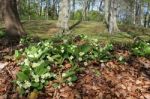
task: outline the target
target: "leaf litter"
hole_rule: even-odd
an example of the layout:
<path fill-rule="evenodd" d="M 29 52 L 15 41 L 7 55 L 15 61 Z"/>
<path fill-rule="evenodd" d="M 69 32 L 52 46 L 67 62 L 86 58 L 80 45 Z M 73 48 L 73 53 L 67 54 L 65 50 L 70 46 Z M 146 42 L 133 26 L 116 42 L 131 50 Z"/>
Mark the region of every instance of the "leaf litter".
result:
<path fill-rule="evenodd" d="M 90 65 L 84 67 L 84 71 L 78 74 L 78 79 L 74 84 L 69 86 L 70 85 L 62 84 L 61 86 L 57 85 L 55 89 L 50 81 L 47 87 L 46 85 L 43 91 L 39 93 L 38 98 L 39 99 L 150 99 L 150 59 L 142 57 L 136 57 L 134 56 L 128 57 L 130 52 L 126 51 L 120 50 L 119 51 L 115 51 L 116 54 L 123 55 L 127 58 L 127 62 L 123 63 L 121 63 L 115 60 L 113 60 L 106 62 L 100 63 L 98 66 L 96 62 L 91 62 Z M 8 65 L 3 67 L 0 71 L 0 99 L 26 99 L 26 97 L 20 96 L 16 91 L 14 83 L 11 82 L 16 79 L 16 74 L 19 70 L 19 68 L 16 63 L 10 59 L 11 60 L 2 60 L 3 63 L 8 63 Z M 66 68 L 70 68 L 71 66 L 70 64 L 66 64 Z"/>

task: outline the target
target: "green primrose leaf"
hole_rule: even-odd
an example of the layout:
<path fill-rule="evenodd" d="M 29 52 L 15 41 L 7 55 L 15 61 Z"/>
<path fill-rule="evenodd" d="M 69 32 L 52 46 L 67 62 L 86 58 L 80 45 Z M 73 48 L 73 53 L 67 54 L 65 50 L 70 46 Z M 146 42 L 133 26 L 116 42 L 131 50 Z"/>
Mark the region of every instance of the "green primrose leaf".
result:
<path fill-rule="evenodd" d="M 36 88 L 39 87 L 39 83 L 34 82 L 33 81 L 32 86 Z"/>
<path fill-rule="evenodd" d="M 14 58 L 15 56 L 15 58 L 19 58 L 21 55 L 21 53 L 17 50 L 15 50 Z"/>
<path fill-rule="evenodd" d="M 72 75 L 69 80 L 69 82 L 75 82 L 77 80 L 77 76 L 76 75 Z"/>
<path fill-rule="evenodd" d="M 34 70 L 36 74 L 40 76 L 41 75 L 46 73 L 47 71 L 48 73 L 48 69 L 45 67 L 41 65 L 41 66 L 36 67 Z"/>
<path fill-rule="evenodd" d="M 42 85 L 44 84 L 40 83 L 38 89 L 38 90 L 42 90 L 44 86 Z"/>
<path fill-rule="evenodd" d="M 88 52 L 91 50 L 91 46 L 87 44 L 85 44 L 81 46 L 80 47 L 81 52 L 87 53 Z"/>
<path fill-rule="evenodd" d="M 60 84 L 56 83 L 55 83 L 51 85 L 55 88 L 59 88 Z"/>
<path fill-rule="evenodd" d="M 25 80 L 29 81 L 29 79 L 28 75 L 23 72 L 18 72 L 17 77 L 19 81 L 25 81 Z"/>
<path fill-rule="evenodd" d="M 62 73 L 62 77 L 65 78 L 69 77 L 75 74 L 75 71 L 67 71 L 64 73 Z"/>
<path fill-rule="evenodd" d="M 150 46 L 145 48 L 144 47 L 144 51 L 146 55 L 150 55 Z"/>

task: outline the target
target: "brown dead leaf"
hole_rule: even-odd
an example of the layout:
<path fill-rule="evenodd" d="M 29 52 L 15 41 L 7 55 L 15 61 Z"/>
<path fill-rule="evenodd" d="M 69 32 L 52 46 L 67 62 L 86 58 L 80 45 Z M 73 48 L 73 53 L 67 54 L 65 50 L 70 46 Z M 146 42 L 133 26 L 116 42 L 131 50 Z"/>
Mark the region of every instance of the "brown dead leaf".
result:
<path fill-rule="evenodd" d="M 73 92 L 70 92 L 68 99 L 75 99 L 75 94 L 74 96 Z"/>
<path fill-rule="evenodd" d="M 72 65 L 68 63 L 66 65 L 65 63 L 65 68 L 71 68 Z"/>
<path fill-rule="evenodd" d="M 6 88 L 4 87 L 2 88 L 0 88 L 0 93 L 4 92 L 5 90 L 6 92 Z"/>
<path fill-rule="evenodd" d="M 137 86 L 139 84 L 141 84 L 144 83 L 140 80 L 136 80 L 135 84 L 136 82 Z"/>
<path fill-rule="evenodd" d="M 61 92 L 71 91 L 72 89 L 70 87 L 66 86 L 65 87 L 60 89 L 60 93 Z"/>
<path fill-rule="evenodd" d="M 64 98 L 70 97 L 68 96 L 71 95 L 67 92 L 62 92 L 64 93 L 60 93 L 60 96 Z"/>
<path fill-rule="evenodd" d="M 146 99 L 150 99 L 150 93 L 144 93 L 143 95 Z"/>
<path fill-rule="evenodd" d="M 91 90 L 96 90 L 100 89 L 96 86 L 94 86 L 86 84 L 82 86 L 88 89 L 88 90 L 93 89 Z"/>
<path fill-rule="evenodd" d="M 90 81 L 94 78 L 89 75 L 86 75 L 84 79 L 85 83 L 87 83 L 92 82 Z"/>

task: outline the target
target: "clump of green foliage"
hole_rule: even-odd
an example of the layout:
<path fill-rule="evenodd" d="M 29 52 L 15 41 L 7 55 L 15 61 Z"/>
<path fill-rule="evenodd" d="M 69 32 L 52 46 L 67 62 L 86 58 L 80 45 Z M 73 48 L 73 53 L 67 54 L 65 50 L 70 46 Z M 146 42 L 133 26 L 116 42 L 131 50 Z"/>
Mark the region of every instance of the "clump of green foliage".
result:
<path fill-rule="evenodd" d="M 1 30 L 0 31 L 0 38 L 4 36 L 5 36 L 5 32 Z"/>
<path fill-rule="evenodd" d="M 104 46 L 102 46 L 99 44 L 97 39 L 93 39 L 91 40 L 87 39 L 87 37 L 83 35 L 78 35 L 80 36 L 56 36 L 49 40 L 45 40 L 41 41 L 40 42 L 35 44 L 31 44 L 26 48 L 22 51 L 15 51 L 15 58 L 19 60 L 18 64 L 20 65 L 21 70 L 18 72 L 16 81 L 15 82 L 19 88 L 19 93 L 24 94 L 34 90 L 39 91 L 43 89 L 45 85 L 47 85 L 49 81 L 53 82 L 51 86 L 57 87 L 64 83 L 71 85 L 77 80 L 77 73 L 81 71 L 83 67 L 88 65 L 89 61 L 95 61 L 95 60 L 99 62 L 104 61 L 111 59 L 111 55 L 110 51 L 114 48 L 113 47 L 110 43 Z M 57 83 L 52 81 L 57 81 Z"/>
<path fill-rule="evenodd" d="M 80 10 L 75 11 L 77 12 L 71 12 L 71 17 L 70 18 L 74 20 L 81 20 L 82 18 L 82 11 Z"/>
<path fill-rule="evenodd" d="M 88 15 L 86 17 L 86 22 L 87 20 L 90 21 L 103 21 L 104 17 L 100 12 L 96 11 L 92 11 L 88 12 Z M 78 10 L 74 12 L 71 12 L 71 17 L 70 18 L 74 20 L 81 20 L 83 18 L 82 11 L 83 10 Z"/>
<path fill-rule="evenodd" d="M 135 42 L 132 49 L 133 54 L 137 56 L 150 56 L 150 43 L 143 41 L 139 40 Z"/>
<path fill-rule="evenodd" d="M 103 21 L 104 19 L 104 17 L 100 12 L 96 11 L 90 11 L 88 15 L 88 20 L 91 21 Z"/>

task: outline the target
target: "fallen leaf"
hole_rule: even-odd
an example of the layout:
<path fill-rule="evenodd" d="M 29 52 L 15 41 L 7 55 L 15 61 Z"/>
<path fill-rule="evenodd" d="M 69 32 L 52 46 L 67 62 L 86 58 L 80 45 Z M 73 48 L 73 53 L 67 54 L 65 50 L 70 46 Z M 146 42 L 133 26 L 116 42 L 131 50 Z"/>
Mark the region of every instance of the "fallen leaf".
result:
<path fill-rule="evenodd" d="M 65 63 L 65 68 L 70 68 L 72 65 L 68 63 L 66 65 Z"/>
<path fill-rule="evenodd" d="M 0 70 L 1 70 L 6 66 L 9 64 L 6 62 L 4 63 L 0 63 Z"/>

